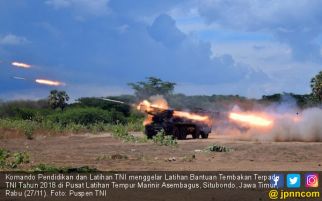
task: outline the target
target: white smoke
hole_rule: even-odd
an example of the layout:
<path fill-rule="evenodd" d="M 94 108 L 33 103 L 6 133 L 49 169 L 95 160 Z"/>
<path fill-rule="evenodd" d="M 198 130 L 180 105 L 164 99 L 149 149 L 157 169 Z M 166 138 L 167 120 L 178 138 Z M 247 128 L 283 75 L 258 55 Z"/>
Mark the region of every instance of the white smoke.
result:
<path fill-rule="evenodd" d="M 293 141 L 314 142 L 318 142 L 322 141 L 322 108 L 311 108 L 305 109 L 301 111 L 294 108 L 287 111 L 285 107 L 281 106 L 282 110 L 267 112 L 272 116 L 274 120 L 272 127 L 268 128 L 250 127 L 246 132 L 242 132 L 235 129 L 225 132 L 236 138 L 244 140 L 269 141 Z"/>
<path fill-rule="evenodd" d="M 153 95 L 155 96 L 151 96 L 149 99 L 153 105 L 154 104 L 160 106 L 164 108 L 169 108 L 169 107 L 167 100 L 162 96 L 164 95 Z"/>
<path fill-rule="evenodd" d="M 256 140 L 281 141 L 308 141 L 313 142 L 318 141 L 322 141 L 322 109 L 318 108 L 310 108 L 304 110 L 296 116 L 297 120 L 295 120 L 286 115 L 276 118 L 273 125 L 271 129 L 265 131 L 259 132 L 259 130 L 255 128 L 251 128 L 246 134 L 246 136 Z"/>

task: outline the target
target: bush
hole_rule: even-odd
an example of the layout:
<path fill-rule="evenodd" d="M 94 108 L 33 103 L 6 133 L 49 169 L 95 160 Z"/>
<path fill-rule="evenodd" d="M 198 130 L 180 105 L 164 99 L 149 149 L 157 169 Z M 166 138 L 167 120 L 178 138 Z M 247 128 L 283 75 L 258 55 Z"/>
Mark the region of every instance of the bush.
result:
<path fill-rule="evenodd" d="M 36 114 L 36 111 L 32 109 L 24 108 L 16 108 L 12 111 L 14 111 L 14 117 L 17 119 L 27 120 L 31 120 L 35 118 Z"/>
<path fill-rule="evenodd" d="M 97 172 L 97 170 L 96 168 L 92 168 L 87 166 L 79 167 L 58 167 L 51 165 L 43 164 L 39 164 L 37 165 L 32 167 L 32 170 L 35 172 L 42 172 L 59 173 L 84 173 Z"/>
<path fill-rule="evenodd" d="M 130 114 L 130 106 L 128 105 L 112 102 L 104 100 L 97 98 L 82 98 L 78 99 L 78 103 L 74 104 L 77 106 L 93 107 L 109 111 L 113 111 L 113 110 L 121 113 L 125 116 L 129 116 Z M 123 97 L 107 97 L 114 100 L 123 101 L 127 102 L 127 100 L 122 98 Z"/>
<path fill-rule="evenodd" d="M 32 124 L 28 125 L 24 125 L 24 126 L 23 130 L 25 135 L 27 138 L 27 139 L 31 139 L 29 140 L 33 139 L 33 135 L 35 128 L 34 124 L 30 122 Z"/>
<path fill-rule="evenodd" d="M 34 131 L 38 128 L 39 128 L 39 123 L 35 122 L 36 121 L 24 120 L 18 120 L 4 119 L 0 119 L 0 128 L 5 129 L 13 129 L 23 133 L 27 138 L 28 139 L 32 139 Z"/>
<path fill-rule="evenodd" d="M 49 107 L 47 101 L 48 100 L 41 100 L 35 101 L 27 100 L 16 100 L 18 101 L 13 101 L 5 102 L 0 104 L 0 117 L 5 118 L 9 118 L 7 117 L 18 119 L 28 119 L 33 118 L 36 114 L 37 113 L 42 113 L 42 111 L 44 111 L 48 112 Z"/>
<path fill-rule="evenodd" d="M 113 137 L 115 137 L 121 139 L 122 139 L 127 142 L 135 142 L 144 143 L 148 141 L 147 137 L 137 137 L 132 135 L 128 133 L 128 127 L 123 125 L 115 125 L 111 127 Z"/>
<path fill-rule="evenodd" d="M 12 169 L 17 168 L 20 164 L 24 164 L 29 163 L 29 155 L 25 152 L 19 152 L 11 153 L 10 151 L 0 148 L 0 168 Z"/>
<path fill-rule="evenodd" d="M 124 123 L 126 122 L 125 118 L 122 114 L 122 113 L 114 111 L 106 111 L 101 109 L 95 108 L 70 108 L 63 112 L 57 112 L 53 115 L 51 115 L 47 118 L 49 119 L 56 123 L 59 123 L 65 126 L 70 123 L 79 124 L 87 126 L 92 124 L 101 123 L 113 123 L 111 124 L 120 123 Z"/>
<path fill-rule="evenodd" d="M 11 162 L 11 166 L 12 168 L 16 168 L 19 165 L 24 163 L 28 163 L 30 162 L 29 159 L 29 155 L 25 152 L 17 152 L 13 154 L 13 161 Z"/>
<path fill-rule="evenodd" d="M 142 132 L 144 131 L 144 126 L 142 122 L 144 121 L 142 120 L 138 121 L 131 121 L 126 124 L 127 127 L 129 131 Z"/>
<path fill-rule="evenodd" d="M 58 168 L 54 166 L 43 164 L 39 164 L 37 165 L 32 167 L 32 170 L 36 172 L 60 172 L 63 170 L 60 168 Z"/>
<path fill-rule="evenodd" d="M 168 146 L 175 146 L 177 143 L 176 139 L 173 138 L 173 136 L 167 135 L 166 136 L 163 130 L 162 130 L 158 132 L 157 135 L 154 136 L 153 139 L 152 139 L 155 144 L 163 145 Z"/>
<path fill-rule="evenodd" d="M 0 148 L 0 168 L 2 168 L 6 166 L 7 159 L 10 157 L 10 154 L 7 150 Z"/>
<path fill-rule="evenodd" d="M 233 150 L 230 148 L 225 147 L 225 146 L 215 144 L 210 146 L 206 149 L 209 151 L 214 152 L 229 152 Z"/>
<path fill-rule="evenodd" d="M 70 123 L 65 126 L 66 127 L 60 126 L 56 126 L 58 131 L 59 129 L 61 132 L 65 131 L 73 133 L 80 133 L 85 132 L 87 131 L 87 127 L 83 125 L 80 124 Z"/>
<path fill-rule="evenodd" d="M 132 135 L 128 134 L 128 131 L 142 131 L 144 127 L 143 127 L 141 122 L 130 122 L 126 124 L 113 124 L 101 122 L 96 123 L 87 125 L 78 124 L 73 122 L 67 123 L 54 122 L 51 120 L 44 120 L 40 122 L 27 120 L 0 119 L 0 129 L 8 129 L 18 133 L 23 134 L 29 139 L 33 138 L 34 133 L 38 132 L 45 133 L 79 133 L 92 132 L 90 133 L 108 132 L 112 132 L 114 136 L 124 139 L 127 141 L 146 141 L 142 138 L 138 139 Z"/>

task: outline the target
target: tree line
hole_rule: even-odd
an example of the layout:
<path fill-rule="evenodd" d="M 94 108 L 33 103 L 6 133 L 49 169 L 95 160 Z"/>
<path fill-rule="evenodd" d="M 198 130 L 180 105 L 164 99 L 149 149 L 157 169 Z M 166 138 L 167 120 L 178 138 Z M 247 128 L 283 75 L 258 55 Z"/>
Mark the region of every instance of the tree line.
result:
<path fill-rule="evenodd" d="M 279 93 L 270 95 L 264 95 L 259 99 L 250 99 L 237 95 L 213 95 L 209 96 L 205 95 L 191 96 L 187 96 L 183 94 L 174 94 L 176 83 L 167 81 L 154 77 L 148 77 L 146 80 L 127 84 L 134 90 L 134 95 L 125 95 L 110 97 L 106 97 L 113 99 L 123 101 L 130 104 L 126 105 L 105 101 L 94 97 L 87 97 L 79 98 L 76 102 L 68 104 L 69 96 L 65 91 L 52 90 L 46 99 L 35 101 L 20 101 L 0 102 L 0 118 L 10 117 L 26 119 L 38 116 L 46 116 L 55 112 L 59 115 L 66 110 L 75 110 L 70 112 L 75 115 L 77 109 L 82 108 L 82 113 L 86 113 L 86 108 L 97 108 L 99 111 L 94 110 L 102 117 L 103 112 L 107 112 L 114 117 L 122 119 L 127 118 L 139 118 L 143 116 L 139 114 L 129 106 L 143 99 L 147 99 L 154 95 L 163 95 L 168 101 L 172 108 L 196 110 L 200 109 L 207 110 L 224 110 L 233 104 L 237 104 L 245 109 L 251 109 L 256 104 L 264 104 L 279 103 L 284 101 L 285 97 L 289 97 L 293 99 L 300 108 L 310 107 L 320 105 L 322 101 L 322 71 L 311 79 L 310 86 L 312 90 L 310 94 Z M 95 117 L 91 117 L 95 122 Z"/>

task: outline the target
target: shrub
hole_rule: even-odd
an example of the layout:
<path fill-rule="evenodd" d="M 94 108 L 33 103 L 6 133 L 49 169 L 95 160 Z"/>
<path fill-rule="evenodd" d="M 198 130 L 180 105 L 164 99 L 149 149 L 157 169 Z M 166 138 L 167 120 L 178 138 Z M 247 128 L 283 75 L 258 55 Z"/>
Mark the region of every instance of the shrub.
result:
<path fill-rule="evenodd" d="M 43 164 L 39 164 L 37 165 L 32 167 L 32 171 L 37 172 L 43 172 L 60 173 L 82 173 L 97 172 L 97 170 L 96 168 L 92 168 L 87 166 L 79 167 L 58 167 L 51 165 Z"/>
<path fill-rule="evenodd" d="M 3 168 L 12 169 L 16 168 L 21 164 L 29 163 L 29 155 L 25 152 L 19 152 L 11 153 L 10 151 L 0 148 L 0 168 Z"/>
<path fill-rule="evenodd" d="M 214 152 L 229 152 L 233 150 L 230 148 L 225 147 L 225 146 L 215 144 L 210 146 L 206 149 L 209 151 Z"/>
<path fill-rule="evenodd" d="M 141 122 L 130 122 L 127 124 L 115 124 L 100 122 L 86 125 L 74 123 L 75 122 L 71 122 L 64 124 L 59 122 L 55 122 L 51 120 L 44 120 L 40 122 L 25 120 L 0 119 L 0 129 L 9 129 L 20 133 L 25 135 L 28 139 L 32 139 L 35 132 L 40 132 L 60 133 L 64 132 L 71 133 L 80 133 L 89 132 L 93 133 L 106 132 L 112 132 L 114 136 L 117 136 L 123 139 L 127 139 L 127 141 L 146 141 L 141 138 L 138 140 L 132 137 L 132 135 L 128 135 L 128 131 L 141 131 L 143 127 Z"/>
<path fill-rule="evenodd" d="M 106 111 L 101 109 L 95 108 L 72 108 L 68 109 L 64 112 L 58 112 L 53 115 L 50 115 L 48 118 L 54 122 L 57 123 L 64 125 L 71 123 L 79 124 L 87 126 L 88 125 L 98 123 L 125 123 L 125 118 L 121 113 L 114 111 Z"/>
<path fill-rule="evenodd" d="M 2 148 L 0 148 L 0 168 L 3 168 L 6 164 L 7 160 L 10 156 L 10 153 L 6 150 Z"/>
<path fill-rule="evenodd" d="M 11 166 L 12 168 L 16 168 L 19 165 L 24 163 L 28 163 L 30 162 L 29 159 L 29 155 L 25 152 L 17 152 L 13 154 L 13 160 L 11 162 Z"/>
<path fill-rule="evenodd" d="M 134 121 L 130 121 L 125 125 L 127 126 L 129 131 L 133 131 L 142 132 L 144 131 L 144 126 L 142 122 L 144 121 L 142 120 L 138 120 Z"/>
<path fill-rule="evenodd" d="M 34 116 L 37 112 L 49 109 L 48 105 L 47 100 L 40 100 L 36 101 L 26 100 L 15 100 L 17 101 L 13 101 L 5 102 L 0 104 L 0 117 L 5 118 L 9 118 L 7 117 L 18 119 L 29 119 Z"/>
<path fill-rule="evenodd" d="M 18 120 L 4 119 L 0 119 L 0 128 L 7 129 L 13 129 L 18 130 L 18 131 L 23 133 L 27 138 L 28 139 L 32 139 L 33 134 L 35 130 L 36 129 L 40 126 L 38 122 L 27 120 Z"/>
<path fill-rule="evenodd" d="M 29 121 L 27 122 L 25 123 L 27 124 L 22 124 L 22 127 L 24 134 L 27 138 L 27 139 L 31 139 L 29 140 L 33 139 L 33 134 L 36 127 L 36 126 L 35 122 Z"/>
<path fill-rule="evenodd" d="M 60 172 L 61 169 L 58 168 L 54 166 L 43 164 L 39 164 L 37 165 L 32 167 L 32 170 L 36 172 Z"/>
<path fill-rule="evenodd" d="M 99 123 L 93 124 L 89 126 L 89 130 L 93 133 L 95 134 L 101 132 L 105 131 L 106 127 L 104 123 L 100 122 Z"/>
<path fill-rule="evenodd" d="M 167 135 L 166 136 L 163 130 L 162 130 L 158 132 L 157 135 L 154 136 L 153 139 L 152 139 L 155 144 L 163 145 L 168 146 L 175 146 L 177 143 L 176 139 L 173 138 L 173 136 Z"/>
<path fill-rule="evenodd" d="M 34 119 L 36 115 L 36 111 L 32 109 L 24 108 L 16 108 L 13 110 L 14 114 L 14 118 L 19 119 L 26 120 L 30 120 Z"/>
<path fill-rule="evenodd" d="M 33 129 L 31 127 L 27 127 L 25 131 L 24 132 L 24 133 L 28 140 L 29 138 L 29 140 L 33 139 L 33 135 L 32 137 L 33 133 Z"/>
<path fill-rule="evenodd" d="M 128 105 L 112 102 L 104 100 L 97 98 L 82 98 L 78 99 L 78 106 L 93 107 L 98 108 L 109 111 L 116 111 L 121 113 L 125 116 L 129 116 L 130 114 L 130 106 Z M 119 97 L 107 97 L 116 100 L 122 101 L 126 101 Z"/>
<path fill-rule="evenodd" d="M 109 158 L 113 160 L 115 160 L 120 159 L 118 160 L 123 159 L 128 159 L 128 156 L 127 155 L 119 154 L 114 154 L 109 157 Z"/>
<path fill-rule="evenodd" d="M 79 124 L 72 123 L 68 123 L 65 127 L 61 126 L 58 126 L 59 125 L 61 124 L 58 124 L 57 126 L 57 131 L 58 130 L 63 131 L 67 131 L 73 133 L 77 133 L 86 132 L 87 130 L 86 126 Z"/>
<path fill-rule="evenodd" d="M 136 142 L 143 143 L 148 141 L 147 137 L 137 137 L 132 135 L 128 133 L 128 127 L 123 125 L 117 124 L 118 125 L 114 125 L 111 127 L 112 133 L 112 135 L 117 138 L 122 139 L 127 142 Z"/>

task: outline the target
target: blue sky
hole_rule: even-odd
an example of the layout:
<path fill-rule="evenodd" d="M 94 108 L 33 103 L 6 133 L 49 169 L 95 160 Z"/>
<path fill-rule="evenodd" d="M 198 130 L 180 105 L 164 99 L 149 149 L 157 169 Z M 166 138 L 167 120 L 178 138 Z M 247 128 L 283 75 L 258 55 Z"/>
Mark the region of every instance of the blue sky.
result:
<path fill-rule="evenodd" d="M 322 1 L 316 0 L 241 0 L 144 0 L 138 1 L 124 0 L 0 0 L 0 99 L 35 99 L 47 96 L 52 87 L 36 84 L 31 81 L 37 78 L 63 81 L 66 85 L 58 88 L 68 92 L 73 99 L 85 96 L 98 96 L 117 95 L 132 92 L 127 83 L 142 80 L 150 75 L 178 83 L 176 91 L 192 95 L 197 94 L 237 94 L 249 97 L 258 97 L 262 95 L 283 92 L 310 93 L 309 82 L 312 77 L 321 70 L 322 58 L 321 50 L 322 36 Z M 27 69 L 15 68 L 10 64 L 13 60 L 31 64 L 33 68 Z M 12 80 L 13 76 L 24 77 L 28 80 Z"/>

